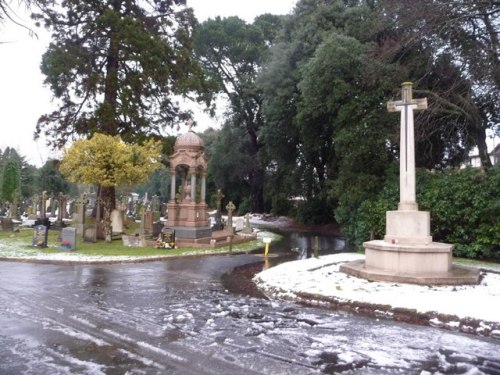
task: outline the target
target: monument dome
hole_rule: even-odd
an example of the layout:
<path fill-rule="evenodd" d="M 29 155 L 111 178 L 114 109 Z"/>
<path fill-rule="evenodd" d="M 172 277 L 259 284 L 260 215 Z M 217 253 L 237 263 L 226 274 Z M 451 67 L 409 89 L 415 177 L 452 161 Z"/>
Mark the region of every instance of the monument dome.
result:
<path fill-rule="evenodd" d="M 188 132 L 181 135 L 177 137 L 174 147 L 175 150 L 186 149 L 204 149 L 204 143 L 202 139 L 197 134 L 190 130 Z"/>

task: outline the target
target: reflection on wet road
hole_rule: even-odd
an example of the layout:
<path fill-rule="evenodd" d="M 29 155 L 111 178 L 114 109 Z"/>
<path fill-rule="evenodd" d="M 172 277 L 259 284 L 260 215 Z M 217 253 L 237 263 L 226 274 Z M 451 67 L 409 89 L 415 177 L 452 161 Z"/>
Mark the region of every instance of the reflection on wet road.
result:
<path fill-rule="evenodd" d="M 441 330 L 355 316 L 346 313 L 305 307 L 232 294 L 225 289 L 220 280 L 223 274 L 236 267 L 263 260 L 253 254 L 172 260 L 163 262 L 111 265 L 85 265 L 77 266 L 18 263 L 0 263 L 0 374 L 290 374 L 341 373 L 378 374 L 391 373 L 430 374 L 500 374 L 500 341 Z"/>

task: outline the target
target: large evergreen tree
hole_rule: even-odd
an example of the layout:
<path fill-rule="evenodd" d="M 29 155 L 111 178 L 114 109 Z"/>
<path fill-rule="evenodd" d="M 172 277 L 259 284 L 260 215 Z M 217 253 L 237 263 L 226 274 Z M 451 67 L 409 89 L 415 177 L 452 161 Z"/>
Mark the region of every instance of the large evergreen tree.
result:
<path fill-rule="evenodd" d="M 49 85 L 59 106 L 54 112 L 41 116 L 37 125 L 35 135 L 39 136 L 44 132 L 51 146 L 62 147 L 69 140 L 99 132 L 110 135 L 120 135 L 124 140 L 131 141 L 141 140 L 146 135 L 157 134 L 186 114 L 181 111 L 174 95 L 187 96 L 195 92 L 198 99 L 207 99 L 202 73 L 191 53 L 192 34 L 195 21 L 192 9 L 185 7 L 186 0 L 159 0 L 137 1 L 119 0 L 93 1 L 65 0 L 44 8 L 44 12 L 34 17 L 52 31 L 52 42 L 43 56 L 41 69 L 45 77 L 45 83 Z"/>
<path fill-rule="evenodd" d="M 2 181 L 1 196 L 2 201 L 11 203 L 17 198 L 19 198 L 20 190 L 20 172 L 18 164 L 14 161 L 10 160 L 4 168 Z"/>

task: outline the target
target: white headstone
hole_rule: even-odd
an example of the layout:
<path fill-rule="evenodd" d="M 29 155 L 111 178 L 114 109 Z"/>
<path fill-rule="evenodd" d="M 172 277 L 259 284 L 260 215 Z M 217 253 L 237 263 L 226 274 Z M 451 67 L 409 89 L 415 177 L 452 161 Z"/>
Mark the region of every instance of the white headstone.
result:
<path fill-rule="evenodd" d="M 111 213 L 111 217 L 112 231 L 114 233 L 123 233 L 124 222 L 123 217 L 124 215 L 122 210 L 118 209 L 114 209 Z"/>

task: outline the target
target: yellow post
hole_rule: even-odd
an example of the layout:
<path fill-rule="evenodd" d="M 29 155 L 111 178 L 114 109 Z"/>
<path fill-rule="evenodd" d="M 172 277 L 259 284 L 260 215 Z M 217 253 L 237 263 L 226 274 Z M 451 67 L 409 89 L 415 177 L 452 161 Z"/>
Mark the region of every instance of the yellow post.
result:
<path fill-rule="evenodd" d="M 269 268 L 270 266 L 270 262 L 268 257 L 265 257 L 264 263 L 264 267 L 263 269 L 265 270 Z"/>
<path fill-rule="evenodd" d="M 263 242 L 265 243 L 265 251 L 264 256 L 267 257 L 269 252 L 269 247 L 271 240 L 272 239 L 268 237 L 264 237 L 266 238 L 263 238 Z"/>

